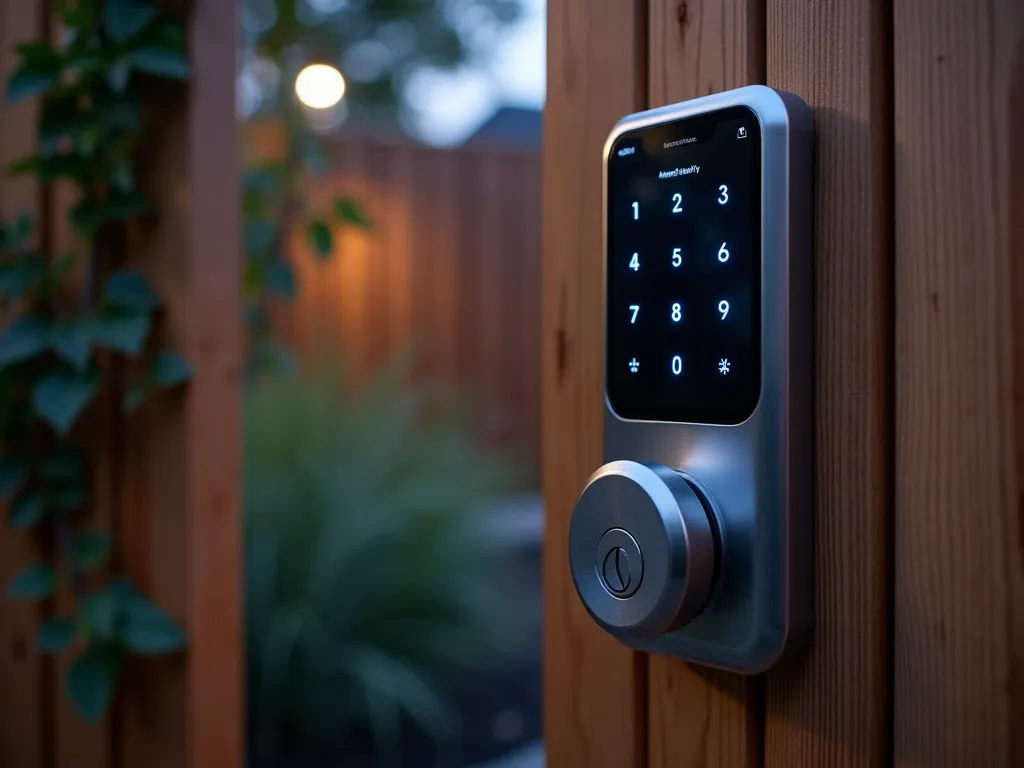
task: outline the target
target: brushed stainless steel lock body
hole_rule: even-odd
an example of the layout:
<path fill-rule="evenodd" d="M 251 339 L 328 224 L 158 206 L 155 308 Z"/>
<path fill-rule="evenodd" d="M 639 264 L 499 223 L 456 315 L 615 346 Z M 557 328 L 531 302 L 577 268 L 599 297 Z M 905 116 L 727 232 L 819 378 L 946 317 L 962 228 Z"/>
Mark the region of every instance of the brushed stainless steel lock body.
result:
<path fill-rule="evenodd" d="M 594 473 L 579 499 L 570 527 L 570 566 L 579 595 L 595 621 L 629 646 L 743 673 L 760 673 L 805 644 L 812 626 L 813 387 L 812 180 L 813 130 L 810 111 L 799 98 L 762 86 L 752 86 L 628 116 L 613 128 L 604 149 L 604 200 L 606 331 L 605 465 Z"/>

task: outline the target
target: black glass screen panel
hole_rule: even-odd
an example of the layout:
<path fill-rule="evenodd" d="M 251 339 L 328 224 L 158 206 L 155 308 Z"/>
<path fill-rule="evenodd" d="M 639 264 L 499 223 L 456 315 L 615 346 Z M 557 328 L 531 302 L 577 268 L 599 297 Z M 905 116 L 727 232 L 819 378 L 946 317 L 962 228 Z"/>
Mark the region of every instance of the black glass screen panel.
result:
<path fill-rule="evenodd" d="M 614 412 L 627 419 L 737 425 L 751 415 L 759 400 L 761 377 L 761 274 L 761 131 L 755 114 L 746 107 L 735 107 L 625 133 L 615 143 L 608 160 L 608 241 L 607 394 Z"/>

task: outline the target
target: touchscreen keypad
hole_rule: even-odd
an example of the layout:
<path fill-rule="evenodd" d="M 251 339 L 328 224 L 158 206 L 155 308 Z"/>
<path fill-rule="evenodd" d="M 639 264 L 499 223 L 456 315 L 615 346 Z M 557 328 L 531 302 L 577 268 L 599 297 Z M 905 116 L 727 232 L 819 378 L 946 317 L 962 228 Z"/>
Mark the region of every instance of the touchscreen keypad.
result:
<path fill-rule="evenodd" d="M 745 108 L 735 108 L 626 134 L 617 141 L 609 158 L 607 376 L 609 402 L 621 418 L 708 423 L 740 423 L 755 409 L 760 389 L 760 132 L 755 115 Z"/>

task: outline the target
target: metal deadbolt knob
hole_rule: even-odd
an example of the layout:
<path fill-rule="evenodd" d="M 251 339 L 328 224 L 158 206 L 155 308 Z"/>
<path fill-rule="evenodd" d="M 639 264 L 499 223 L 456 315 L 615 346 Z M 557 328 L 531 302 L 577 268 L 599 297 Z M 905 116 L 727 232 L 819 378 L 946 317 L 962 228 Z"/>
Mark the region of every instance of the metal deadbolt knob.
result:
<path fill-rule="evenodd" d="M 707 604 L 713 592 L 719 548 L 717 526 L 711 503 L 697 484 L 678 472 L 659 464 L 617 461 L 602 466 L 589 480 L 576 505 L 570 524 L 569 544 L 570 566 L 575 585 L 584 605 L 599 624 L 613 634 L 641 638 L 657 636 L 693 620 Z"/>

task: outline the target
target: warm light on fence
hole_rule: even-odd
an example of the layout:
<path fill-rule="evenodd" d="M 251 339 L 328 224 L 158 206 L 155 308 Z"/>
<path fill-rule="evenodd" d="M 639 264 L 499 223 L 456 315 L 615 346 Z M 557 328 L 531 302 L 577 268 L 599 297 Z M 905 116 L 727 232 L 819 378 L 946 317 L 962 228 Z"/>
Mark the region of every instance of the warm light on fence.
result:
<path fill-rule="evenodd" d="M 315 109 L 326 109 L 334 106 L 340 102 L 345 92 L 345 81 L 340 71 L 335 67 L 324 64 L 310 64 L 300 71 L 295 81 L 295 90 L 298 98 L 305 106 Z"/>

